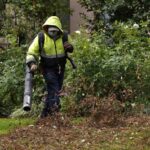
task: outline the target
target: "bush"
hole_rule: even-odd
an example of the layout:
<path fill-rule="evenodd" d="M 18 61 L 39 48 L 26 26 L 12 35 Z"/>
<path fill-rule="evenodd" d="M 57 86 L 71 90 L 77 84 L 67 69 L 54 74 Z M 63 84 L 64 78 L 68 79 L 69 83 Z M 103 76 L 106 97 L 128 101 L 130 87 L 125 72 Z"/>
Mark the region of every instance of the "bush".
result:
<path fill-rule="evenodd" d="M 20 48 L 16 47 L 12 47 L 0 53 L 1 61 L 1 67 L 0 86 L 0 100 L 2 109 L 0 110 L 0 114 L 10 114 L 10 113 L 14 107 L 19 105 L 22 99 L 23 95 L 23 90 L 24 74 L 24 70 L 23 66 L 24 62 L 24 51 Z"/>
<path fill-rule="evenodd" d="M 149 60 L 150 52 L 150 40 L 145 31 L 147 27 L 147 23 L 141 21 L 140 28 L 135 28 L 131 22 L 127 23 L 127 24 L 115 22 L 113 27 L 114 31 L 112 35 L 112 39 L 108 39 L 103 31 L 95 34 L 90 37 L 86 34 L 83 33 L 79 35 L 75 36 L 74 44 L 75 46 L 75 52 L 74 56 L 76 60 L 77 66 L 77 70 L 73 72 L 71 70 L 68 74 L 66 82 L 68 87 L 72 87 L 72 93 L 76 95 L 76 101 L 78 102 L 85 97 L 89 95 L 97 96 L 101 97 L 105 97 L 111 94 L 111 93 L 115 93 L 117 99 L 121 101 L 135 101 L 135 100 L 143 102 L 144 101 L 149 103 L 150 95 L 147 90 L 150 89 L 148 82 L 150 78 L 150 58 Z M 113 42 L 108 45 L 108 41 L 113 41 Z"/>
<path fill-rule="evenodd" d="M 73 56 L 75 58 L 75 62 L 77 66 L 77 70 L 72 71 L 70 68 L 70 63 L 67 67 L 65 83 L 65 89 L 70 95 L 63 102 L 63 110 L 67 111 L 69 108 L 68 104 L 73 106 L 78 103 L 83 99 L 88 96 L 99 97 L 108 97 L 113 94 L 119 100 L 123 102 L 132 102 L 138 101 L 144 103 L 149 104 L 150 94 L 149 95 L 150 83 L 149 85 L 150 77 L 150 40 L 148 36 L 145 31 L 147 28 L 147 22 L 142 22 L 139 24 L 140 28 L 135 28 L 131 22 L 126 24 L 117 22 L 115 22 L 113 26 L 114 31 L 113 32 L 111 38 L 106 36 L 105 31 L 101 30 L 100 32 L 96 33 L 91 36 L 82 31 L 81 34 L 72 35 L 73 39 L 73 44 L 75 48 Z M 2 109 L 0 109 L 0 114 L 9 114 L 15 109 L 22 106 L 23 95 L 24 87 L 24 71 L 25 55 L 27 47 L 18 47 L 14 46 L 6 50 L 1 52 L 0 57 L 1 61 L 0 66 L 1 66 L 0 87 L 0 106 L 2 106 Z M 38 106 L 40 102 L 43 97 L 43 80 L 39 74 L 34 77 L 34 81 L 33 103 Z M 70 101 L 75 99 L 75 103 Z M 40 112 L 35 111 L 35 115 Z M 34 112 L 30 113 L 34 115 Z"/>
<path fill-rule="evenodd" d="M 13 46 L 0 53 L 0 61 L 1 59 L 0 65 L 1 69 L 0 84 L 0 116 L 6 116 L 12 113 L 12 111 L 14 111 L 19 108 L 22 107 L 23 103 L 24 86 L 25 70 L 25 59 L 27 47 L 26 45 L 25 45 L 21 47 Z M 33 103 L 38 104 L 40 103 L 42 97 L 43 81 L 41 78 L 41 76 L 35 75 L 34 80 L 34 89 L 32 100 L 33 98 Z"/>

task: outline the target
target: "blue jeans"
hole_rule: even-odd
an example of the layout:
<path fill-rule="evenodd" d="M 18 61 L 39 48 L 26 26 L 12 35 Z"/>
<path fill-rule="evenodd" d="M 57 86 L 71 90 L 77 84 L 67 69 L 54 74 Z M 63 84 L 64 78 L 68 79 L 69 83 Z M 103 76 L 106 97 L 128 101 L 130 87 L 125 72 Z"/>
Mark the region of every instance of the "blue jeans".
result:
<path fill-rule="evenodd" d="M 55 108 L 55 110 L 59 110 L 60 104 L 60 102 L 59 93 L 62 87 L 64 76 L 64 68 L 61 68 L 61 71 L 59 71 L 59 68 L 54 68 L 48 69 L 50 68 L 45 68 L 43 72 L 43 76 L 45 80 L 48 94 L 45 101 L 44 107 L 42 112 L 41 117 L 45 117 L 49 114 L 52 114 L 53 112 L 54 106 Z"/>

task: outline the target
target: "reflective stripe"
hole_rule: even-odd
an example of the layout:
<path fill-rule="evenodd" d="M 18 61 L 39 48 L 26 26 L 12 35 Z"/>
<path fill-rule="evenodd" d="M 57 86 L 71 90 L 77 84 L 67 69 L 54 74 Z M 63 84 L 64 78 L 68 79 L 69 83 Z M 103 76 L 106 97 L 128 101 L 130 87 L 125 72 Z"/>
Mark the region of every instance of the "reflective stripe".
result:
<path fill-rule="evenodd" d="M 56 55 L 52 55 L 50 56 L 46 55 L 42 50 L 41 55 L 42 57 L 49 58 L 62 58 L 66 56 L 65 55 L 64 53 L 62 54 L 58 54 L 57 53 L 57 57 L 56 56 Z"/>
<path fill-rule="evenodd" d="M 26 60 L 26 63 L 32 62 L 36 62 L 36 58 L 35 60 L 34 56 L 31 55 L 30 57 L 28 56 Z"/>

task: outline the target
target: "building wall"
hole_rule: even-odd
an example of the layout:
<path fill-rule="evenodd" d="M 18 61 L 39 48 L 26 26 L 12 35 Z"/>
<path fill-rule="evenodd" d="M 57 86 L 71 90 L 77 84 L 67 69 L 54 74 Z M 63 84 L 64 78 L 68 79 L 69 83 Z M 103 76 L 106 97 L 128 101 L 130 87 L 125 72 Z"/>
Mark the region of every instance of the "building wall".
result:
<path fill-rule="evenodd" d="M 71 33 L 77 30 L 79 30 L 81 24 L 82 25 L 83 24 L 84 26 L 85 22 L 85 20 L 84 22 L 80 15 L 80 13 L 85 13 L 87 15 L 92 17 L 92 14 L 87 12 L 85 9 L 86 8 L 81 7 L 81 5 L 76 1 L 78 0 L 70 0 L 70 9 L 73 10 L 72 15 L 70 17 L 70 31 Z"/>

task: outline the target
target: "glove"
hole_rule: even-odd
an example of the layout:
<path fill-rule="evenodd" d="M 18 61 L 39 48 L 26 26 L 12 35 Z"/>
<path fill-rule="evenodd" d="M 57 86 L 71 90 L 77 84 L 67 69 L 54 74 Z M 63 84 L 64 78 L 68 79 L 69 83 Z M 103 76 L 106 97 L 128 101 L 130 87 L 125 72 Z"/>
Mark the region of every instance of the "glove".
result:
<path fill-rule="evenodd" d="M 32 62 L 30 69 L 32 72 L 36 71 L 37 69 L 37 65 L 33 63 Z"/>
<path fill-rule="evenodd" d="M 68 52 L 72 53 L 73 51 L 73 47 L 70 43 L 66 42 L 64 44 L 64 48 L 66 52 Z"/>

